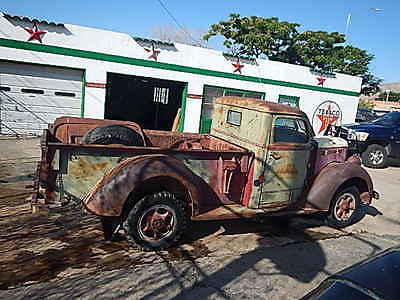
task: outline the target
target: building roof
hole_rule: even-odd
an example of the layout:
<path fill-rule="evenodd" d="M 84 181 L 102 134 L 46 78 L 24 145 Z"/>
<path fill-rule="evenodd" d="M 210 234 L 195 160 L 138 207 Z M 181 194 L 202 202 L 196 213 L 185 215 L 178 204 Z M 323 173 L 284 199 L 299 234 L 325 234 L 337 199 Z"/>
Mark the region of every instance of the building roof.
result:
<path fill-rule="evenodd" d="M 58 23 L 51 21 L 44 20 L 40 20 L 35 18 L 31 18 L 23 16 L 19 16 L 13 15 L 6 13 L 3 12 L 3 16 L 7 19 L 30 22 L 34 23 L 50 25 L 57 26 L 64 26 L 64 24 L 62 23 Z"/>
<path fill-rule="evenodd" d="M 306 116 L 306 114 L 300 110 L 294 107 L 289 106 L 289 105 L 272 102 L 257 100 L 253 98 L 249 98 L 229 96 L 221 97 L 216 99 L 216 103 L 243 108 L 251 110 L 256 110 L 261 112 L 276 113 L 288 114 L 302 116 Z"/>

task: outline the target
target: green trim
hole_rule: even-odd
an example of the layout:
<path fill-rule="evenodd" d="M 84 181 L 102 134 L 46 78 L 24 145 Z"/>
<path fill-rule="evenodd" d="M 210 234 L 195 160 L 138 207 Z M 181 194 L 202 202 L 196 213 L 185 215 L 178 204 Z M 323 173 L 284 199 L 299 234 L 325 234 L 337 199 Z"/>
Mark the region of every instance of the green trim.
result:
<path fill-rule="evenodd" d="M 276 80 L 243 75 L 218 71 L 197 68 L 153 61 L 121 56 L 90 51 L 46 45 L 29 42 L 0 38 L 0 46 L 4 47 L 20 49 L 54 54 L 98 60 L 133 65 L 154 68 L 166 70 L 210 76 L 252 82 L 260 83 L 304 89 L 324 92 L 352 96 L 359 96 L 358 92 L 349 91 L 337 89 L 327 88 L 319 86 L 308 85 Z"/>
<path fill-rule="evenodd" d="M 207 88 L 212 88 L 216 89 L 223 90 L 223 92 L 224 96 L 226 91 L 231 92 L 240 92 L 246 94 L 250 93 L 251 94 L 257 94 L 262 96 L 261 100 L 265 100 L 266 93 L 257 91 L 247 90 L 231 88 L 223 87 L 220 86 L 208 85 L 207 84 L 203 86 L 203 96 L 204 94 L 204 89 Z"/>
<path fill-rule="evenodd" d="M 82 87 L 81 94 L 82 92 L 81 99 L 81 115 L 82 119 L 84 117 L 85 101 L 85 95 L 86 79 L 86 71 L 84 71 L 82 77 Z"/>
<path fill-rule="evenodd" d="M 63 66 L 51 64 L 41 63 L 31 62 L 19 61 L 7 59 L 0 59 L 0 62 L 5 62 L 23 65 L 34 65 L 48 67 L 59 69 L 65 69 L 79 71 L 85 71 L 85 69 L 83 68 L 76 68 L 67 66 Z"/>
<path fill-rule="evenodd" d="M 260 92 L 248 90 L 235 89 L 231 88 L 227 88 L 219 86 L 208 85 L 204 85 L 203 88 L 203 98 L 202 102 L 200 119 L 199 130 L 200 133 L 209 133 L 210 131 L 212 120 L 203 117 L 204 109 L 204 101 L 205 89 L 210 88 L 222 91 L 222 95 L 225 96 L 227 92 L 242 93 L 243 95 L 239 97 L 246 97 L 246 94 L 255 94 L 260 95 L 262 100 L 266 99 L 265 98 L 265 94 L 264 92 Z"/>
<path fill-rule="evenodd" d="M 183 132 L 184 130 L 185 113 L 186 107 L 186 101 L 188 88 L 188 84 L 186 84 L 182 94 L 182 98 L 181 111 L 180 120 L 178 128 L 178 131 Z"/>

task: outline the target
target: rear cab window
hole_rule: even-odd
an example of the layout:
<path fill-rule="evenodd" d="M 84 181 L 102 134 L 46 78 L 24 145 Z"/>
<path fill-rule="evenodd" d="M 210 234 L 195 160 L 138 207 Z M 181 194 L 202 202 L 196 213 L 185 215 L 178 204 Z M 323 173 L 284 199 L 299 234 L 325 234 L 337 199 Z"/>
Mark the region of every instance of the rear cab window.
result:
<path fill-rule="evenodd" d="M 242 115 L 242 113 L 237 111 L 232 110 L 228 110 L 227 117 L 227 123 L 232 125 L 239 126 L 241 125 Z"/>
<path fill-rule="evenodd" d="M 309 129 L 304 119 L 298 118 L 291 118 L 281 116 L 283 117 L 278 117 L 274 120 L 273 131 L 273 143 L 289 143 L 304 144 L 308 142 L 310 138 L 310 134 Z"/>

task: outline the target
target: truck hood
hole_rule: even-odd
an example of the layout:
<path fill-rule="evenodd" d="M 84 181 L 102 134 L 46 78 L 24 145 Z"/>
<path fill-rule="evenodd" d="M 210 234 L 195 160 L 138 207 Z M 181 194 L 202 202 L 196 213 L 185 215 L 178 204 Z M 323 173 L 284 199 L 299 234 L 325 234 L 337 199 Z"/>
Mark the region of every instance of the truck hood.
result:
<path fill-rule="evenodd" d="M 341 148 L 348 147 L 348 144 L 346 140 L 338 137 L 324 136 L 319 136 L 313 138 L 318 144 L 318 148 L 321 149 L 337 148 Z"/>
<path fill-rule="evenodd" d="M 392 127 L 374 123 L 375 122 L 367 122 L 369 123 L 351 124 L 347 125 L 343 125 L 343 127 L 354 130 L 354 131 L 359 132 L 365 132 L 370 134 L 370 136 L 379 137 L 386 137 L 392 135 L 394 128 L 392 128 Z"/>
<path fill-rule="evenodd" d="M 343 127 L 344 127 L 355 130 L 356 131 L 363 131 L 367 132 L 381 130 L 386 130 L 391 127 L 378 124 L 371 122 L 366 122 L 364 123 L 356 123 L 343 125 Z"/>

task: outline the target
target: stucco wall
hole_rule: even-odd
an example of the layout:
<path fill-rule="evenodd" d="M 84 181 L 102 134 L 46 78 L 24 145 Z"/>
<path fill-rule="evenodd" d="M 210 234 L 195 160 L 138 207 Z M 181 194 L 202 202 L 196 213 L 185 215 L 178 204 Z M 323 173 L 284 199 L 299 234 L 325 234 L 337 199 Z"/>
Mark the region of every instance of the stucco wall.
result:
<path fill-rule="evenodd" d="M 308 88 L 318 87 L 317 74 L 313 73 L 306 67 L 259 59 L 254 63 L 240 62 L 244 65 L 241 75 L 233 75 L 234 68 L 231 61 L 226 58 L 220 51 L 174 43 L 175 49 L 162 49 L 158 57 L 158 62 L 171 64 L 164 70 L 164 65 L 155 63 L 150 66 L 140 65 L 142 61 L 150 61 L 148 52 L 128 34 L 119 33 L 67 24 L 62 27 L 50 26 L 42 23 L 38 24 L 39 29 L 48 32 L 42 36 L 43 45 L 62 47 L 61 49 L 77 49 L 135 59 L 139 59 L 139 66 L 133 61 L 126 63 L 121 63 L 110 61 L 104 61 L 101 56 L 93 54 L 88 58 L 70 56 L 51 53 L 56 47 L 45 49 L 35 40 L 28 42 L 39 45 L 33 50 L 23 50 L 29 35 L 23 28 L 32 26 L 31 22 L 11 20 L 0 16 L 0 59 L 40 64 L 61 66 L 85 70 L 86 82 L 106 83 L 107 72 L 111 72 L 180 81 L 188 83 L 187 94 L 202 95 L 204 85 L 209 85 L 264 92 L 268 101 L 277 101 L 280 94 L 300 97 L 300 107 L 311 119 L 317 106 L 321 103 L 328 100 L 336 102 L 341 108 L 343 115 L 343 123 L 352 122 L 355 116 L 358 100 L 356 93 L 360 92 L 361 78 L 337 73 L 334 78 L 327 78 L 323 86 L 323 91 L 315 91 Z M 84 101 L 84 117 L 103 118 L 104 114 L 105 88 L 86 87 Z M 201 109 L 201 99 L 188 98 L 186 103 L 184 131 L 198 132 Z M 297 84 L 302 86 L 295 88 L 276 84 L 260 83 L 269 79 Z M 177 71 L 171 70 L 175 65 L 196 68 L 195 73 L 190 72 L 189 68 Z M 351 92 L 352 96 L 335 93 L 335 90 Z M 218 71 L 219 76 L 208 75 L 207 70 Z M 14 46 L 16 40 L 23 42 Z M 9 41 L 15 42 L 10 47 Z"/>

